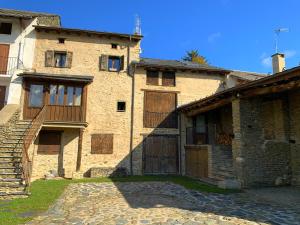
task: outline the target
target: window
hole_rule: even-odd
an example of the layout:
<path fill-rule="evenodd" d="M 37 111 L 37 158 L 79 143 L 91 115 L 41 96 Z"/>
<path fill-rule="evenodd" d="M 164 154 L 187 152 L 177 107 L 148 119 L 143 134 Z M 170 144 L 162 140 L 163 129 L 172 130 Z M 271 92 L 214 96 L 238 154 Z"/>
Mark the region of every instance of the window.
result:
<path fill-rule="evenodd" d="M 65 89 L 64 85 L 59 85 L 58 88 L 58 97 L 57 95 L 58 100 L 57 104 L 60 105 L 64 105 L 64 95 Z"/>
<path fill-rule="evenodd" d="M 162 75 L 162 86 L 175 86 L 175 72 L 163 72 Z"/>
<path fill-rule="evenodd" d="M 41 131 L 39 135 L 38 148 L 37 153 L 39 154 L 50 155 L 54 155 L 59 154 L 61 146 L 61 132 L 55 131 Z"/>
<path fill-rule="evenodd" d="M 147 76 L 146 80 L 146 84 L 149 85 L 157 85 L 159 84 L 158 80 L 159 82 L 159 72 L 157 71 L 151 71 L 147 70 L 146 76 Z"/>
<path fill-rule="evenodd" d="M 67 87 L 67 105 L 72 106 L 74 103 L 74 87 Z"/>
<path fill-rule="evenodd" d="M 32 107 L 42 107 L 43 103 L 43 89 L 44 89 L 43 85 L 39 85 L 33 84 L 31 85 L 30 86 L 29 106 Z"/>
<path fill-rule="evenodd" d="M 113 152 L 113 134 L 93 134 L 91 137 L 91 153 L 94 154 L 112 154 Z"/>
<path fill-rule="evenodd" d="M 66 66 L 67 53 L 65 51 L 64 53 L 60 52 L 55 52 L 54 56 L 55 60 L 55 67 L 61 68 L 65 68 Z"/>
<path fill-rule="evenodd" d="M 75 104 L 73 105 L 77 106 L 80 106 L 81 104 L 82 89 L 81 87 L 76 87 L 75 90 Z"/>
<path fill-rule="evenodd" d="M 12 31 L 12 24 L 10 23 L 0 23 L 0 34 L 6 34 L 10 35 Z"/>
<path fill-rule="evenodd" d="M 109 56 L 108 67 L 109 71 L 120 71 L 121 69 L 121 61 L 120 57 L 113 56 Z"/>
<path fill-rule="evenodd" d="M 58 38 L 59 45 L 60 44 L 64 44 L 65 42 L 65 38 Z"/>
<path fill-rule="evenodd" d="M 57 94 L 57 85 L 50 85 L 50 105 L 54 105 L 56 104 Z"/>
<path fill-rule="evenodd" d="M 118 44 L 112 43 L 111 46 L 112 49 L 117 49 L 118 48 Z"/>
<path fill-rule="evenodd" d="M 120 112 L 125 112 L 126 110 L 126 102 L 122 101 L 118 101 L 120 102 L 117 102 L 117 111 Z"/>

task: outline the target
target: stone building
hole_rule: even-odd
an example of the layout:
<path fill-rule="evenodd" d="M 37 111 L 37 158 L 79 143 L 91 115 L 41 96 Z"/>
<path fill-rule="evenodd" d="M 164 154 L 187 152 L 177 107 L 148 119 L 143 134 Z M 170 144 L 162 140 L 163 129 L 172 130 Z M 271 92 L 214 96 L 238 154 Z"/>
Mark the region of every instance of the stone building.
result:
<path fill-rule="evenodd" d="M 181 133 L 185 148 L 183 154 L 186 169 L 184 173 L 191 176 L 202 178 L 210 178 L 218 181 L 221 186 L 232 185 L 246 187 L 283 185 L 287 184 L 300 185 L 300 147 L 299 143 L 300 137 L 299 109 L 300 95 L 299 83 L 300 75 L 300 67 L 285 70 L 278 64 L 273 66 L 276 74 L 229 89 L 179 108 L 186 123 L 182 124 Z M 277 54 L 272 57 L 282 57 L 282 54 Z"/>
<path fill-rule="evenodd" d="M 56 20 L 57 24 L 45 24 L 36 21 L 31 27 L 34 35 L 34 46 L 30 50 L 33 58 L 27 69 L 19 73 L 16 79 L 20 80 L 21 89 L 14 104 L 8 104 L 0 112 L 0 195 L 3 189 L 5 194 L 24 193 L 13 191 L 10 187 L 26 188 L 32 180 L 52 176 L 71 178 L 117 175 L 166 174 L 183 174 L 185 170 L 184 159 L 184 143 L 181 137 L 182 129 L 185 119 L 178 116 L 178 107 L 225 90 L 226 88 L 260 78 L 265 75 L 229 70 L 208 65 L 200 65 L 195 63 L 173 60 L 140 58 L 140 43 L 143 37 L 136 34 L 125 34 L 66 28 L 59 27 L 60 23 Z M 42 21 L 48 22 L 50 17 L 44 16 Z"/>

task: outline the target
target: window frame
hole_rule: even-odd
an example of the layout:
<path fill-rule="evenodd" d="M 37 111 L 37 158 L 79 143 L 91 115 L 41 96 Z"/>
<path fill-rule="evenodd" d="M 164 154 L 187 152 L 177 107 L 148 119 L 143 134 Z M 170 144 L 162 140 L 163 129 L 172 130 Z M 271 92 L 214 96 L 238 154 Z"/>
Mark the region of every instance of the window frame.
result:
<path fill-rule="evenodd" d="M 48 99 L 49 105 L 54 106 L 65 106 L 76 107 L 80 107 L 82 106 L 82 102 L 83 92 L 84 86 L 75 85 L 71 84 L 61 83 L 50 83 L 48 87 L 49 87 L 49 97 Z M 59 86 L 63 86 L 64 88 L 64 94 L 62 98 L 63 100 L 63 104 L 59 104 Z M 70 105 L 68 103 L 68 90 L 69 88 L 73 88 L 73 92 L 72 103 L 74 104 Z M 51 91 L 51 86 L 55 86 L 56 87 L 55 98 L 55 102 L 53 105 L 51 102 L 51 96 L 52 98 Z M 81 90 L 80 93 L 80 104 L 77 104 L 76 95 L 76 90 Z"/>
<path fill-rule="evenodd" d="M 57 68 L 68 68 L 67 65 L 67 51 L 54 51 L 54 67 Z M 65 56 L 64 65 L 65 66 L 57 66 L 56 59 L 56 55 L 60 55 L 60 58 L 63 54 Z"/>
<path fill-rule="evenodd" d="M 121 67 L 122 61 L 122 60 L 120 56 L 113 56 L 109 55 L 108 58 L 108 71 L 113 72 L 120 72 L 122 69 L 122 65 Z M 119 62 L 119 68 L 114 68 L 110 67 L 110 61 L 113 60 L 118 60 Z"/>
<path fill-rule="evenodd" d="M 176 72 L 174 71 L 163 71 L 162 74 L 161 79 L 162 77 L 162 86 L 169 87 L 175 87 L 176 85 Z M 174 76 L 173 83 L 171 84 L 166 83 L 166 75 L 167 77 L 167 80 L 170 80 L 170 77 L 168 77 L 170 75 Z"/>
<path fill-rule="evenodd" d="M 146 85 L 159 86 L 159 73 L 161 73 L 157 70 L 146 70 Z M 155 79 L 157 74 L 157 76 L 156 83 L 152 83 L 151 80 L 151 79 L 154 80 L 154 77 Z M 154 76 L 152 75 L 155 75 L 155 77 Z"/>

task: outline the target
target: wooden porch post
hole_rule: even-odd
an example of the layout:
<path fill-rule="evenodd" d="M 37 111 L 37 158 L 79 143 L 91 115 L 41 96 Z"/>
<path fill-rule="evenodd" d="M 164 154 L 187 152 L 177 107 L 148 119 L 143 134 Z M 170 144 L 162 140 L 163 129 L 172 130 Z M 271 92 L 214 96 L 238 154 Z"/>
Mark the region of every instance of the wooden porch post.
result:
<path fill-rule="evenodd" d="M 81 167 L 82 151 L 82 139 L 83 135 L 83 131 L 82 127 L 79 131 L 78 147 L 77 160 L 76 168 L 76 172 L 80 171 Z"/>

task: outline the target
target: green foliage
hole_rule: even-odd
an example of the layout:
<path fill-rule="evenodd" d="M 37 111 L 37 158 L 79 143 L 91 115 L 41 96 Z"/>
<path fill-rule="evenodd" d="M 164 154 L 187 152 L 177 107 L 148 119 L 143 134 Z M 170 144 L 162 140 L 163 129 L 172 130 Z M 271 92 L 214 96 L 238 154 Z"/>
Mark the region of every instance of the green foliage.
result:
<path fill-rule="evenodd" d="M 28 198 L 20 199 L 16 199 L 9 201 L 0 201 L 0 225 L 14 225 L 24 223 L 29 221 L 39 214 L 47 210 L 63 192 L 67 185 L 72 183 L 113 182 L 140 182 L 155 181 L 172 182 L 176 184 L 180 185 L 186 188 L 203 192 L 207 192 L 227 194 L 233 192 L 232 190 L 225 190 L 218 188 L 214 186 L 205 184 L 193 179 L 185 177 L 179 176 L 129 176 L 131 177 L 111 178 L 91 178 L 72 180 L 67 180 L 63 179 L 59 180 L 38 180 L 32 183 L 31 188 L 31 194 Z"/>
<path fill-rule="evenodd" d="M 208 62 L 206 58 L 198 53 L 198 50 L 189 50 L 191 51 L 187 51 L 185 56 L 182 58 L 184 61 L 188 61 L 193 62 L 200 64 L 208 65 Z"/>

